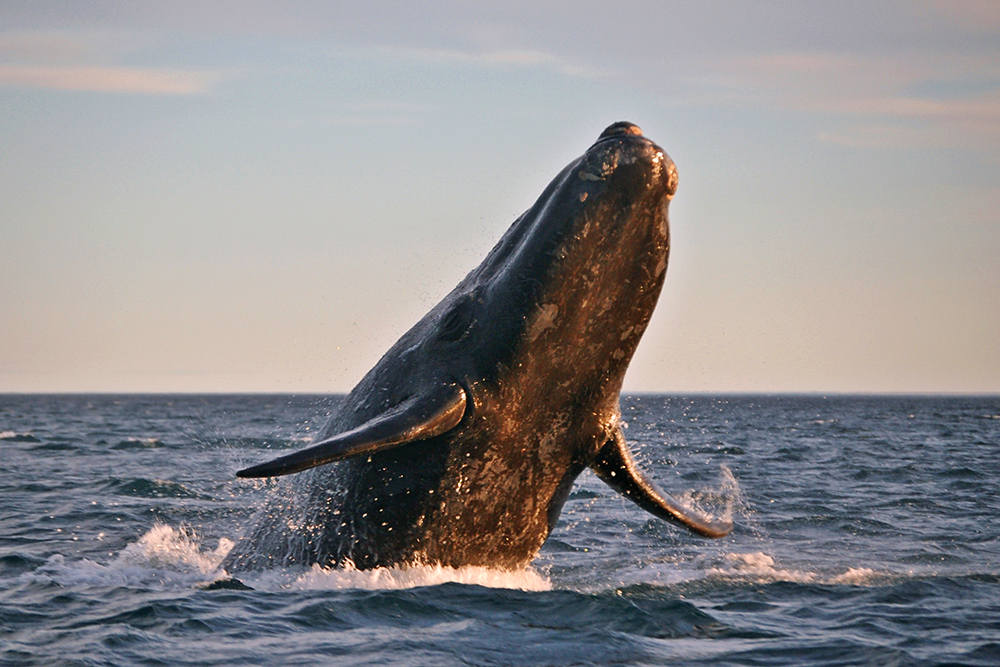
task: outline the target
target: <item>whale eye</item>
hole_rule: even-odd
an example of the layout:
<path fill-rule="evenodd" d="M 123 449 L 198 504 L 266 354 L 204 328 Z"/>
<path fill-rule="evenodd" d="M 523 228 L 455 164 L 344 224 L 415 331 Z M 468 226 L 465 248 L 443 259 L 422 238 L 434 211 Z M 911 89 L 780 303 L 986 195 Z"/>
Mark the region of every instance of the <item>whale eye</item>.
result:
<path fill-rule="evenodd" d="M 468 298 L 463 298 L 454 304 L 451 308 L 442 318 L 440 322 L 440 326 L 439 337 L 444 340 L 451 341 L 458 340 L 467 330 L 473 319 L 474 311 L 472 300 Z"/>

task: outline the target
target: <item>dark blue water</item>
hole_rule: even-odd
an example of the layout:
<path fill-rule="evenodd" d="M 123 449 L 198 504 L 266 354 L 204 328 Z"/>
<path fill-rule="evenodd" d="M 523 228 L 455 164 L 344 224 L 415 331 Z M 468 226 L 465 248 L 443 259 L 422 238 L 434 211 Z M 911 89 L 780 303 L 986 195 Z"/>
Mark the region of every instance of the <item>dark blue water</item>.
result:
<path fill-rule="evenodd" d="M 628 437 L 644 465 L 667 490 L 710 511 L 731 513 L 737 528 L 718 542 L 696 538 L 648 516 L 586 472 L 578 482 L 556 530 L 529 572 L 423 568 L 372 572 L 284 570 L 245 577 L 252 590 L 219 587 L 219 561 L 274 483 L 237 481 L 233 471 L 309 441 L 338 399 L 282 396 L 0 396 L 0 665 L 329 665 L 1000 665 L 1000 397 L 631 397 L 622 402 Z"/>

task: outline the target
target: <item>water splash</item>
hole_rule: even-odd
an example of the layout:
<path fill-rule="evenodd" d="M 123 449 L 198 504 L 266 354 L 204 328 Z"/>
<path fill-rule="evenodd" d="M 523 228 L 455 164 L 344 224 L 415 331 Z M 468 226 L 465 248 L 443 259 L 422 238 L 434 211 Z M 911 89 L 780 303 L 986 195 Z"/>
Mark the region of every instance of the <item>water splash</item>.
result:
<path fill-rule="evenodd" d="M 106 565 L 85 558 L 79 561 L 70 561 L 60 554 L 50 557 L 47 562 L 32 573 L 24 574 L 22 578 L 33 581 L 50 581 L 62 586 L 73 587 L 79 586 L 90 587 L 111 586 L 141 588 L 185 588 L 222 578 L 226 574 L 218 568 L 223 558 L 233 546 L 232 540 L 221 538 L 215 550 L 203 550 L 196 534 L 189 529 L 157 524 L 136 542 L 127 546 L 116 558 Z"/>
<path fill-rule="evenodd" d="M 221 538 L 216 549 L 210 552 L 203 551 L 198 536 L 192 531 L 186 528 L 176 528 L 163 524 L 157 524 L 136 542 L 127 546 L 116 559 L 116 564 L 142 566 L 157 569 L 173 569 L 180 571 L 199 572 L 204 575 L 209 575 L 217 571 L 222 560 L 235 544 L 227 538 Z"/>
<path fill-rule="evenodd" d="M 69 587 L 123 587 L 169 589 L 200 587 L 231 577 L 220 565 L 233 546 L 233 541 L 222 537 L 214 549 L 204 547 L 196 533 L 188 528 L 157 524 L 106 565 L 87 559 L 72 561 L 61 555 L 55 555 L 33 572 L 21 576 L 25 581 L 50 582 Z M 459 568 L 425 565 L 375 569 L 362 571 L 352 567 L 329 569 L 315 565 L 310 568 L 286 568 L 269 571 L 241 573 L 239 578 L 252 588 L 273 592 L 283 590 L 396 590 L 452 583 L 475 585 L 491 588 L 542 591 L 552 590 L 552 584 L 547 578 L 530 568 L 511 571 L 472 566 Z"/>
<path fill-rule="evenodd" d="M 747 504 L 740 485 L 732 471 L 726 465 L 720 465 L 718 479 L 715 485 L 673 494 L 674 498 L 687 508 L 706 515 L 714 520 L 732 522 L 735 513 L 745 517 L 750 517 L 752 513 Z"/>
<path fill-rule="evenodd" d="M 287 587 L 293 589 L 315 590 L 338 589 L 395 590 L 438 585 L 446 583 L 457 583 L 494 588 L 533 591 L 547 591 L 552 589 L 552 582 L 531 568 L 510 571 L 473 566 L 455 568 L 436 565 L 418 565 L 360 571 L 352 567 L 329 569 L 314 565 L 310 570 L 297 578 Z"/>

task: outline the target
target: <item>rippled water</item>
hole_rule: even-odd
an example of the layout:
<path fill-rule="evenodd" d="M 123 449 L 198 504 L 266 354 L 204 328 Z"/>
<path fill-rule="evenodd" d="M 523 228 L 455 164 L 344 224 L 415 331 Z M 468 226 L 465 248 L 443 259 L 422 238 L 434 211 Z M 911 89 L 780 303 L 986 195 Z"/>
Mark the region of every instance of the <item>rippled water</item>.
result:
<path fill-rule="evenodd" d="M 311 396 L 0 396 L 0 450 L 4 459 L 0 498 L 0 664 L 125 665 L 171 664 L 586 665 L 1000 665 L 1000 397 L 628 397 L 622 402 L 628 437 L 647 470 L 669 491 L 707 509 L 733 512 L 734 534 L 718 541 L 701 540 L 650 517 L 585 472 L 578 482 L 555 532 L 530 570 L 514 573 L 475 569 L 418 568 L 376 571 L 279 570 L 230 581 L 217 565 L 272 484 L 235 480 L 234 470 L 310 440 L 338 399 Z"/>

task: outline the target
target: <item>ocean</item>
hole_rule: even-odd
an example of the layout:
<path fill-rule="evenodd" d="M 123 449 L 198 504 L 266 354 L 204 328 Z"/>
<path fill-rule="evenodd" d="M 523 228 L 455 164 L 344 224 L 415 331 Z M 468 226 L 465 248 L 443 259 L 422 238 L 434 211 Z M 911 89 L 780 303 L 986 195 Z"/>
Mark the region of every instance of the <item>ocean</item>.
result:
<path fill-rule="evenodd" d="M 567 665 L 1000 665 L 1000 397 L 638 395 L 621 399 L 627 438 L 646 471 L 674 496 L 734 521 L 733 534 L 719 540 L 702 539 L 649 516 L 587 471 L 578 480 L 555 530 L 530 568 L 519 572 L 421 567 L 371 571 L 287 569 L 228 578 L 218 564 L 276 483 L 235 479 L 234 471 L 309 442 L 341 397 L 273 395 L 0 395 L 0 665 Z"/>

